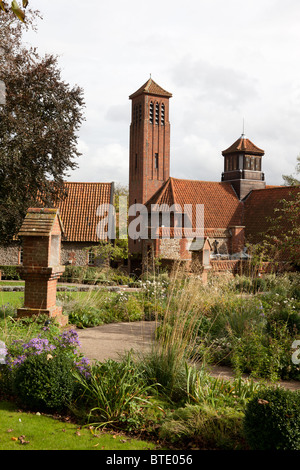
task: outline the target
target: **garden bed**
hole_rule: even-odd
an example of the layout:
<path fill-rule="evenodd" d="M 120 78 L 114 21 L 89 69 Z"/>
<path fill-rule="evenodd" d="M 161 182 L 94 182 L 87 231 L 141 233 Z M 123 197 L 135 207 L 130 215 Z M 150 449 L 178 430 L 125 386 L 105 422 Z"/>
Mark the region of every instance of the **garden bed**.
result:
<path fill-rule="evenodd" d="M 54 356 L 69 351 L 68 357 L 73 360 L 76 380 L 84 390 L 70 405 L 76 417 L 88 422 L 94 421 L 101 427 L 109 425 L 112 429 L 121 428 L 128 431 L 145 432 L 155 438 L 165 440 L 170 446 L 227 449 L 250 448 L 245 439 L 243 423 L 248 404 L 267 388 L 272 388 L 281 381 L 299 383 L 299 365 L 291 361 L 293 340 L 300 338 L 299 313 L 299 275 L 286 275 L 279 277 L 271 276 L 264 278 L 264 284 L 241 278 L 212 280 L 205 287 L 196 277 L 187 279 L 183 276 L 168 278 L 164 276 L 143 280 L 135 291 L 91 289 L 87 292 L 60 291 L 56 296 L 73 324 L 88 335 L 88 328 L 109 323 L 149 321 L 157 322 L 155 346 L 139 357 L 123 356 L 118 361 L 109 359 L 92 364 L 89 379 L 75 370 L 80 361 L 70 343 L 67 349 L 59 347 L 61 331 L 51 321 L 46 330 L 43 318 L 15 321 L 13 308 L 2 308 L 0 340 L 4 340 L 14 360 L 26 356 L 28 370 L 47 370 L 47 354 L 53 356 L 53 351 L 44 350 L 45 357 L 29 359 L 34 351 L 29 348 L 30 341 L 44 338 L 48 347 L 56 346 Z M 297 445 L 299 433 L 299 422 L 294 423 L 296 439 L 285 436 L 287 446 Z M 229 368 L 233 374 L 214 377 L 214 366 Z M 293 406 L 299 406 L 283 394 L 275 400 L 285 400 Z M 22 292 L 2 292 L 14 298 Z M 123 401 L 116 401 L 117 391 L 122 393 Z M 19 380 L 19 390 L 24 390 L 24 384 Z M 69 374 L 73 367 L 68 367 L 65 372 Z M 198 364 L 196 369 L 192 364 L 196 359 Z M 282 428 L 288 429 L 288 423 L 284 423 Z M 34 379 L 25 383 L 35 384 Z M 130 382 L 130 390 L 124 386 Z M 299 392 L 288 390 L 298 396 Z M 79 396 L 88 399 L 82 402 Z M 28 403 L 33 407 L 34 399 Z M 57 383 L 53 378 L 49 383 Z M 15 397 L 22 398 L 20 392 Z"/>

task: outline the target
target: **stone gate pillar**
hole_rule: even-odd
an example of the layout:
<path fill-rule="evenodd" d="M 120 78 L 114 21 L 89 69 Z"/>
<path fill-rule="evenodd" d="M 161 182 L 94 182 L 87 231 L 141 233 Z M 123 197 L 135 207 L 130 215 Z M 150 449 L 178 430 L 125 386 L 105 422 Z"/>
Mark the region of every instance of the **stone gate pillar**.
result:
<path fill-rule="evenodd" d="M 62 308 L 56 305 L 56 295 L 57 281 L 64 271 L 65 267 L 60 265 L 61 243 L 61 238 L 64 231 L 58 209 L 38 208 L 29 208 L 18 235 L 23 238 L 23 265 L 18 268 L 21 278 L 25 280 L 25 290 L 24 307 L 17 310 L 17 316 L 20 317 L 43 314 L 51 318 L 55 318 L 59 324 L 64 325 L 68 322 L 68 317 L 62 314 Z"/>

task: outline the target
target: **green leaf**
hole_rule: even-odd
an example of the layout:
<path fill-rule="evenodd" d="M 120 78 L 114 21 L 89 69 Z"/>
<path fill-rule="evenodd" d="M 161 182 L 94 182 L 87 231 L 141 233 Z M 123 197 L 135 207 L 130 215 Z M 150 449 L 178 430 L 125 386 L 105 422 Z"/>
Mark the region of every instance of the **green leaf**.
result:
<path fill-rule="evenodd" d="M 0 0 L 0 8 L 5 12 L 7 12 L 8 11 L 6 5 L 4 1 Z"/>
<path fill-rule="evenodd" d="M 23 22 L 24 22 L 25 18 L 25 14 L 20 8 L 16 0 L 13 0 L 12 3 L 11 8 L 14 14 Z"/>

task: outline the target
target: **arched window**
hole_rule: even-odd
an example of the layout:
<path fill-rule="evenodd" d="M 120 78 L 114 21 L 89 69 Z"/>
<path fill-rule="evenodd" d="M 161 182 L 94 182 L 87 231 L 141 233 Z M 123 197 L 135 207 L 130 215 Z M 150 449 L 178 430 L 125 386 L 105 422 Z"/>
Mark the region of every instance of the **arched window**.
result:
<path fill-rule="evenodd" d="M 163 103 L 161 106 L 161 125 L 164 125 L 165 123 L 165 107 Z"/>
<path fill-rule="evenodd" d="M 155 123 L 158 124 L 159 124 L 159 105 L 160 104 L 156 103 L 155 114 Z"/>
<path fill-rule="evenodd" d="M 137 124 L 138 120 L 138 106 L 136 105 L 134 105 L 133 114 L 133 123 L 136 124 Z"/>
<path fill-rule="evenodd" d="M 149 113 L 149 117 L 150 123 L 153 123 L 153 104 L 154 103 L 150 102 Z"/>

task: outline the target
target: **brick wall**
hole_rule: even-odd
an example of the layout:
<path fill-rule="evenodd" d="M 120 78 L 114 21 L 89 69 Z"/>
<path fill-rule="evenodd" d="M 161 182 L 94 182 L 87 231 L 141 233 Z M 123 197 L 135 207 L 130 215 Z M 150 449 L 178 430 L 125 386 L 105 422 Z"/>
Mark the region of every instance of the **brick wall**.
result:
<path fill-rule="evenodd" d="M 44 266 L 48 266 L 49 262 L 50 246 L 50 237 L 41 237 L 24 237 L 23 242 L 23 265 L 28 266 L 34 265 L 42 267 Z"/>
<path fill-rule="evenodd" d="M 231 252 L 232 254 L 242 252 L 245 245 L 245 227 L 243 226 L 231 226 L 230 229 L 232 234 L 231 241 Z"/>

